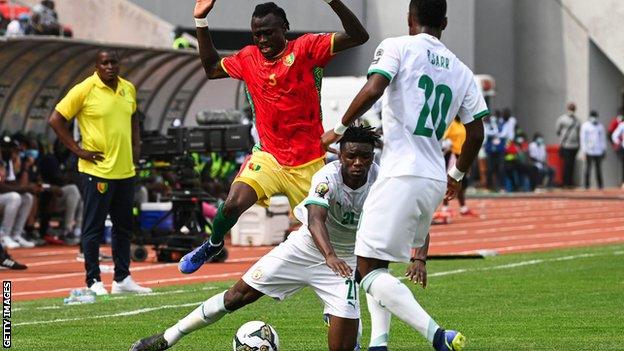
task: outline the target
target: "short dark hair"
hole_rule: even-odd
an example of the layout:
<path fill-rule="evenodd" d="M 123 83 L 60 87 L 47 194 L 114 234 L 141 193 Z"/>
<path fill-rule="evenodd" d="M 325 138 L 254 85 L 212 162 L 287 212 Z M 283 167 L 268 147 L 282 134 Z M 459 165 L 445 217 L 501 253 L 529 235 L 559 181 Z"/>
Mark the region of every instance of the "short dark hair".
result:
<path fill-rule="evenodd" d="M 289 23 L 287 19 L 285 11 L 281 7 L 277 6 L 274 2 L 265 2 L 267 3 L 258 4 L 255 8 L 252 17 L 261 18 L 271 14 L 275 15 L 277 17 L 281 18 L 287 30 L 291 28 L 289 28 Z"/>
<path fill-rule="evenodd" d="M 340 147 L 344 146 L 348 142 L 364 143 L 372 145 L 374 147 L 380 144 L 380 134 L 376 133 L 373 127 L 357 126 L 352 126 L 347 128 L 340 141 Z"/>
<path fill-rule="evenodd" d="M 412 14 L 416 13 L 419 25 L 437 28 L 441 28 L 446 17 L 447 5 L 446 0 L 411 0 L 409 5 L 410 13 Z"/>
<path fill-rule="evenodd" d="M 100 54 L 106 53 L 114 56 L 119 60 L 121 59 L 119 52 L 118 53 L 117 49 L 111 48 L 101 48 L 97 50 L 95 58 L 97 63 L 98 58 L 99 59 Z"/>

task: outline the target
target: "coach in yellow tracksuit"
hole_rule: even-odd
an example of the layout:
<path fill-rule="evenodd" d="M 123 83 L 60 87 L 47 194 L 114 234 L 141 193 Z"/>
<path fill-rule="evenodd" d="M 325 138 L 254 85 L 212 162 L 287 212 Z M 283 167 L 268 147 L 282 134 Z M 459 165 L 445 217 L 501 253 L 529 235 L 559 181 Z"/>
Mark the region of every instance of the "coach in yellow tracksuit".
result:
<path fill-rule="evenodd" d="M 116 52 L 109 50 L 102 50 L 97 53 L 94 74 L 72 88 L 58 104 L 49 119 L 49 123 L 61 141 L 79 158 L 78 167 L 80 173 L 84 208 L 82 244 L 85 259 L 86 279 L 87 286 L 98 295 L 103 295 L 108 293 L 100 277 L 99 260 L 99 247 L 103 233 L 106 218 L 109 213 L 113 222 L 112 235 L 112 250 L 115 267 L 111 293 L 132 292 L 150 292 L 151 289 L 142 287 L 135 283 L 130 276 L 129 268 L 130 260 L 130 236 L 132 229 L 132 206 L 135 176 L 134 160 L 139 158 L 139 128 L 138 117 L 133 116 L 136 109 L 136 94 L 134 86 L 129 82 L 119 77 L 119 58 Z M 81 146 L 74 141 L 67 127 L 67 122 L 74 118 L 78 121 L 82 138 Z"/>

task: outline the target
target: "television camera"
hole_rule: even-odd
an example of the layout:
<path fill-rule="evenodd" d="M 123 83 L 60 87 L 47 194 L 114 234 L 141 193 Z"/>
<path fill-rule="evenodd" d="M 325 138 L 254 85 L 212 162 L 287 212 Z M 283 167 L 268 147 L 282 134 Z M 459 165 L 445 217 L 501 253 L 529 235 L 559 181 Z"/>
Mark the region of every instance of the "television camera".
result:
<path fill-rule="evenodd" d="M 170 172 L 173 176 L 171 195 L 162 199 L 171 203 L 170 210 L 162 211 L 156 220 L 151 221 L 149 225 L 139 224 L 139 229 L 133 240 L 132 258 L 136 261 L 142 261 L 148 256 L 144 245 L 154 245 L 159 262 L 177 262 L 184 255 L 205 241 L 213 226 L 203 215 L 202 203 L 206 202 L 215 204 L 219 201 L 201 188 L 199 175 L 195 168 L 195 161 L 193 154 L 204 154 L 216 152 L 250 151 L 253 144 L 250 124 L 217 124 L 192 127 L 170 127 L 165 136 L 158 133 L 145 133 L 142 139 L 140 169 L 164 172 Z M 212 260 L 221 262 L 227 260 L 227 249 Z M 139 219 L 144 214 L 140 212 Z"/>

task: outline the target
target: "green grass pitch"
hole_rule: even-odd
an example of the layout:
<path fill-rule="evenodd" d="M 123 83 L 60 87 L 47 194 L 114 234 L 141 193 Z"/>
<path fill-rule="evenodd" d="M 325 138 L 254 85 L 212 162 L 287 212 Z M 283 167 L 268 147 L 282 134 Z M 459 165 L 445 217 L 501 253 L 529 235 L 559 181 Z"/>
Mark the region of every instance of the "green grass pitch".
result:
<path fill-rule="evenodd" d="M 517 351 L 556 350 L 624 350 L 624 245 L 553 251 L 544 253 L 506 255 L 477 260 L 429 261 L 429 286 L 424 290 L 410 284 L 419 302 L 442 326 L 461 330 L 468 338 L 468 350 L 482 351 L 507 350 Z M 148 296 L 114 296 L 89 305 L 63 306 L 61 298 L 13 303 L 13 350 L 127 350 L 136 339 L 164 330 L 208 297 L 227 287 L 229 283 L 209 283 L 163 288 Z M 267 298 L 225 317 L 219 322 L 184 338 L 173 350 L 231 350 L 231 340 L 238 326 L 249 320 L 264 320 L 275 327 L 280 337 L 282 350 L 326 350 L 326 327 L 322 323 L 322 305 L 308 288 L 283 303 L 277 303 Z M 424 338 L 398 320 L 393 319 L 389 346 L 391 350 L 433 350 Z M 363 344 L 367 345 L 369 317 L 362 302 L 364 329 Z M 402 276 L 405 266 L 392 265 L 394 275 Z M 12 291 L 19 291 L 19 285 L 15 284 Z"/>

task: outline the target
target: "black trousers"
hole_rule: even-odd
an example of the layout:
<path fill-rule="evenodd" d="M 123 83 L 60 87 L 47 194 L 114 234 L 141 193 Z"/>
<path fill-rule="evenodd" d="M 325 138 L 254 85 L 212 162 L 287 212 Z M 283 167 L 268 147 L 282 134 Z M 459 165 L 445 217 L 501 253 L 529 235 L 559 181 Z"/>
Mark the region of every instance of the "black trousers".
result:
<path fill-rule="evenodd" d="M 592 164 L 595 166 L 596 176 L 598 186 L 601 190 L 603 187 L 603 180 L 601 171 L 601 167 L 602 157 L 600 156 L 594 156 L 586 155 L 586 164 L 584 182 L 585 180 L 585 188 L 590 188 L 590 179 Z"/>
<path fill-rule="evenodd" d="M 120 282 L 129 275 L 130 255 L 130 236 L 132 232 L 133 224 L 132 210 L 134 193 L 135 178 L 113 180 L 96 177 L 85 173 L 80 173 L 84 204 L 82 247 L 85 260 L 86 280 L 87 286 L 91 286 L 95 281 L 101 281 L 99 265 L 99 250 L 107 215 L 110 214 L 113 225 L 112 230 L 112 252 L 114 264 L 114 280 Z"/>
<path fill-rule="evenodd" d="M 563 146 L 560 150 L 560 154 L 562 158 L 563 164 L 563 186 L 571 187 L 575 186 L 574 181 L 574 174 L 575 168 L 576 158 L 579 148 L 563 148 Z"/>

